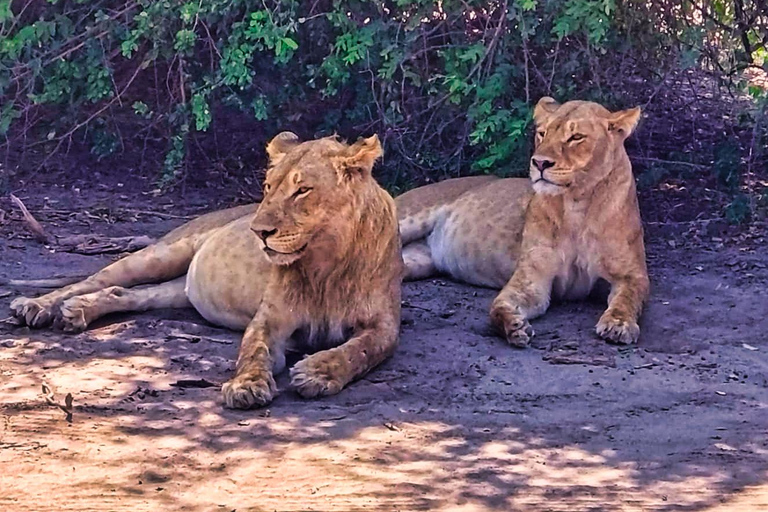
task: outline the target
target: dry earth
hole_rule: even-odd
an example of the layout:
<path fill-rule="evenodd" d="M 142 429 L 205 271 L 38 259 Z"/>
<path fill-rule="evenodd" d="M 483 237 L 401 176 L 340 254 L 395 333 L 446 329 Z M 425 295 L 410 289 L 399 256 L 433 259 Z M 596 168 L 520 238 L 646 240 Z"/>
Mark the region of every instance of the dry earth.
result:
<path fill-rule="evenodd" d="M 713 251 L 690 246 L 674 228 L 648 231 L 653 295 L 642 322 L 642 336 L 638 347 L 624 348 L 603 344 L 592 332 L 602 306 L 580 303 L 559 305 L 533 324 L 538 333 L 533 348 L 513 350 L 489 332 L 486 311 L 495 292 L 438 280 L 405 284 L 401 347 L 392 359 L 335 397 L 306 401 L 291 392 L 283 375 L 280 396 L 266 409 L 244 412 L 223 410 L 217 386 L 231 375 L 239 335 L 208 326 L 193 311 L 165 311 L 109 317 L 84 334 L 73 335 L 0 326 L 0 511 L 147 510 L 231 511 L 474 510 L 640 510 L 745 511 L 768 510 L 768 302 L 765 239 L 757 237 L 748 248 L 708 239 Z M 62 193 L 56 202 L 34 193 L 23 198 L 48 228 L 57 233 L 160 234 L 183 220 L 140 213 L 151 206 L 105 192 L 85 202 Z M 6 219 L 0 244 L 0 278 L 69 275 L 95 271 L 112 257 L 54 252 L 29 239 L 18 221 Z M 41 383 L 49 383 L 60 403 L 68 392 L 75 398 L 72 418 L 43 399 Z M 39 291 L 0 287 L 0 310 L 5 311 L 14 295 Z M 186 211 L 200 211 L 212 205 L 188 202 Z M 169 336 L 180 331 L 200 338 Z"/>

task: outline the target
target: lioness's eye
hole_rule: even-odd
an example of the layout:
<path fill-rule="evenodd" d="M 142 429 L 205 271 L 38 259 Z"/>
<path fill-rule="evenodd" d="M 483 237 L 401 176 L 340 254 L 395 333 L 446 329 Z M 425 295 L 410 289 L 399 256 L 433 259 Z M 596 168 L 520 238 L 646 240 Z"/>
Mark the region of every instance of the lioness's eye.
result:
<path fill-rule="evenodd" d="M 585 137 L 585 135 L 579 134 L 573 134 L 568 140 L 568 142 L 577 142 L 584 139 Z"/>
<path fill-rule="evenodd" d="M 540 138 L 543 138 L 545 134 L 545 132 L 543 131 L 538 131 L 537 134 Z"/>
<path fill-rule="evenodd" d="M 271 190 L 271 186 L 269 184 L 265 183 L 263 187 L 263 191 L 266 195 Z"/>

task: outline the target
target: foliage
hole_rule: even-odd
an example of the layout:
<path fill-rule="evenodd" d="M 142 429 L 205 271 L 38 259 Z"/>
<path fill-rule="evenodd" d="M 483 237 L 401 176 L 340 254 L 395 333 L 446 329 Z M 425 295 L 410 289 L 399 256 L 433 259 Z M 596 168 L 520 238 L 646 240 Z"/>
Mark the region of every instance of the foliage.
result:
<path fill-rule="evenodd" d="M 762 65 L 768 34 L 768 16 L 764 3 L 746 4 L 741 0 L 659 0 L 652 2 L 636 0 L 498 0 L 490 2 L 471 0 L 321 0 L 309 3 L 292 0 L 208 0 L 54 0 L 26 2 L 0 1 L 0 136 L 5 136 L 5 149 L 42 140 L 50 154 L 84 133 L 97 158 L 107 158 L 126 146 L 112 125 L 130 115 L 138 133 L 160 132 L 166 145 L 160 178 L 168 184 L 185 171 L 194 143 L 215 125 L 218 113 L 236 109 L 249 116 L 263 139 L 283 129 L 294 129 L 306 137 L 337 132 L 350 136 L 379 132 L 387 148 L 387 181 L 391 187 L 469 171 L 506 174 L 522 174 L 529 153 L 531 105 L 540 95 L 600 99 L 613 107 L 627 106 L 605 84 L 631 59 L 648 79 L 657 79 L 662 68 L 699 65 L 718 70 L 731 81 L 748 66 Z M 735 186 L 731 177 L 723 175 L 724 185 Z"/>

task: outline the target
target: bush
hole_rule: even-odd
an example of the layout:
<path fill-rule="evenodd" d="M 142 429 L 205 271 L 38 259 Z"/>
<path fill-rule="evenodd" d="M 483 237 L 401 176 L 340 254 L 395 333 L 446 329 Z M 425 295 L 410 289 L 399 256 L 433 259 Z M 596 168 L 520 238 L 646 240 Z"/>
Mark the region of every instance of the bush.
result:
<path fill-rule="evenodd" d="M 560 98 L 598 99 L 611 107 L 626 107 L 621 92 L 630 76 L 643 82 L 647 96 L 669 68 L 697 65 L 715 69 L 728 81 L 765 57 L 768 17 L 762 4 L 744 6 L 742 0 L 709 2 L 620 0 L 388 1 L 317 0 L 214 1 L 200 2 L 173 0 L 87 1 L 32 0 L 28 2 L 0 2 L 0 130 L 7 152 L 23 143 L 43 144 L 48 156 L 68 146 L 75 136 L 87 140 L 95 157 L 103 159 L 125 147 L 120 127 L 130 123 L 135 134 L 158 133 L 165 145 L 161 179 L 171 183 L 190 163 L 189 155 L 222 115 L 230 115 L 233 109 L 247 114 L 263 140 L 280 130 L 293 129 L 308 137 L 336 132 L 353 137 L 378 131 L 387 147 L 385 180 L 392 187 L 470 172 L 512 175 L 527 167 L 531 104 L 544 93 Z"/>

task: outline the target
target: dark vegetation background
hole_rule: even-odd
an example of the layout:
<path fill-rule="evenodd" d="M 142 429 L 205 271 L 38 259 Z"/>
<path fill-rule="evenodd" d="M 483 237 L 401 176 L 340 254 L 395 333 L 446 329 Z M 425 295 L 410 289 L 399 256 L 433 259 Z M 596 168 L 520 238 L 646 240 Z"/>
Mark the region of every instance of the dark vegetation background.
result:
<path fill-rule="evenodd" d="M 467 174 L 525 175 L 531 142 L 531 107 L 541 95 L 598 101 L 613 109 L 640 105 L 646 114 L 640 128 L 627 145 L 637 174 L 646 222 L 672 225 L 716 221 L 726 224 L 745 224 L 763 219 L 768 198 L 767 80 L 768 6 L 766 0 L 664 0 L 356 1 L 230 0 L 198 1 L 0 0 L 0 194 L 48 183 L 114 188 L 119 183 L 158 194 L 193 188 L 228 194 L 231 201 L 258 199 L 265 143 L 280 130 L 293 130 L 305 139 L 335 133 L 350 139 L 378 132 L 387 152 L 376 176 L 393 193 L 427 182 Z"/>

